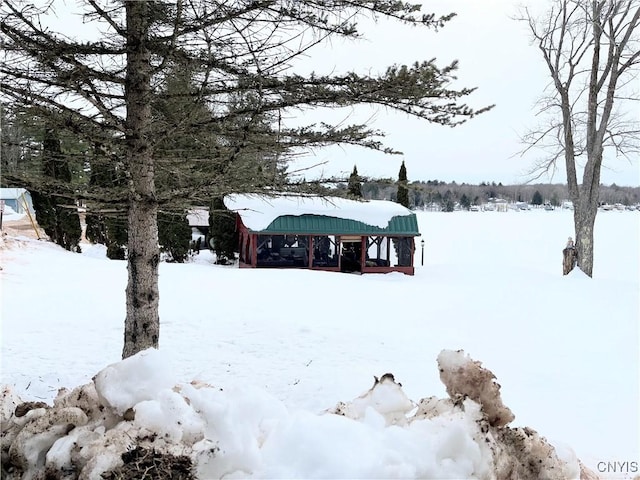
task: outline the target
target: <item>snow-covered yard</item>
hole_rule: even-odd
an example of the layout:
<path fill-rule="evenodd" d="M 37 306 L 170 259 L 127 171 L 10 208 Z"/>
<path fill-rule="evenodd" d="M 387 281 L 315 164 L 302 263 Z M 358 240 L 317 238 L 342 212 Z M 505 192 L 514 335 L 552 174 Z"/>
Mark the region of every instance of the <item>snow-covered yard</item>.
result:
<path fill-rule="evenodd" d="M 569 447 L 600 478 L 632 478 L 638 473 L 639 425 L 640 212 L 600 212 L 596 224 L 594 279 L 577 272 L 562 277 L 562 248 L 573 231 L 571 211 L 497 212 L 417 213 L 425 245 L 423 267 L 418 247 L 416 275 L 355 275 L 299 270 L 256 270 L 214 266 L 209 252 L 201 252 L 192 263 L 160 265 L 161 352 L 151 357 L 150 372 L 163 365 L 157 380 L 148 380 L 147 391 L 193 380 L 222 388 L 223 392 L 189 394 L 220 423 L 215 428 L 227 455 L 226 472 L 236 477 L 275 478 L 416 478 L 478 478 L 489 460 L 473 444 L 467 418 L 419 427 L 386 426 L 373 412 L 359 421 L 318 414 L 369 390 L 374 377 L 392 372 L 407 397 L 415 402 L 426 397 L 448 398 L 435 361 L 442 349 L 463 350 L 493 372 L 501 386 L 502 399 L 516 416 L 511 426 L 531 427 L 570 459 Z M 4 237 L 2 247 L 2 382 L 25 400 L 52 401 L 60 387 L 72 388 L 90 382 L 94 375 L 121 358 L 127 263 L 106 260 L 101 246 L 83 245 L 83 255 L 68 253 L 52 244 L 27 238 Z M 174 419 L 179 414 L 153 402 L 138 409 L 151 425 Z M 201 420 L 181 416 L 184 432 Z M 118 382 L 107 383 L 106 392 L 119 391 Z"/>

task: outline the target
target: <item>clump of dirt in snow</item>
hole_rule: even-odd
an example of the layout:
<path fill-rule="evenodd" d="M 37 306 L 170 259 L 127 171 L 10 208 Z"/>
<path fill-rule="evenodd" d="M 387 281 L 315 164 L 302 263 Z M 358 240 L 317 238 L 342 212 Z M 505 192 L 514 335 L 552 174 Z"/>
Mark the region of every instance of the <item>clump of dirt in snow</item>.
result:
<path fill-rule="evenodd" d="M 193 464 L 189 456 L 181 454 L 189 451 L 188 445 L 171 445 L 156 433 L 135 425 L 131 418 L 119 414 L 101 402 L 93 382 L 70 391 L 61 388 L 52 406 L 39 402 L 23 402 L 8 385 L 0 393 L 0 409 L 2 429 L 0 439 L 1 453 L 1 478 L 9 480 L 48 479 L 52 480 L 73 479 L 85 480 L 103 478 L 108 480 L 141 479 L 149 480 L 170 478 L 180 480 L 191 480 L 195 478 Z"/>
<path fill-rule="evenodd" d="M 437 357 L 440 374 L 440 378 L 446 387 L 447 392 L 451 399 L 455 401 L 461 397 L 471 399 L 480 404 L 491 426 L 503 426 L 513 421 L 515 417 L 509 408 L 503 404 L 500 394 L 500 386 L 495 380 L 495 375 L 487 369 L 483 368 L 481 363 L 466 356 L 462 350 L 457 351 L 443 350 Z"/>
<path fill-rule="evenodd" d="M 507 425 L 516 418 L 509 408 L 503 404 L 500 393 L 500 387 L 494 374 L 479 362 L 472 359 L 462 351 L 443 350 L 438 357 L 440 376 L 455 408 L 465 408 L 464 403 L 468 398 L 480 405 L 485 418 L 478 423 L 481 431 L 485 435 L 484 442 L 491 449 L 493 460 L 493 478 L 500 480 L 537 480 L 541 479 L 554 480 L 578 479 L 585 480 L 598 480 L 599 476 L 582 465 L 576 457 L 568 458 L 560 458 L 554 447 L 544 438 L 531 428 L 512 428 Z M 441 400 L 426 399 L 421 402 L 419 412 L 442 411 L 448 405 Z"/>
<path fill-rule="evenodd" d="M 496 477 L 500 479 L 539 480 L 539 479 L 562 480 L 569 478 L 578 478 L 580 466 L 572 465 L 569 472 L 566 463 L 558 457 L 554 447 L 547 442 L 545 438 L 539 436 L 537 432 L 529 428 L 497 428 L 492 431 L 495 438 L 495 444 L 491 447 L 494 451 L 494 458 Z"/>
<path fill-rule="evenodd" d="M 151 449 L 136 446 L 136 447 L 122 454 L 122 466 L 114 469 L 102 475 L 103 480 L 127 480 L 131 479 L 146 480 L 163 480 L 167 479 L 178 480 L 195 480 L 192 463 L 189 457 L 183 455 L 179 456 L 161 452 Z"/>

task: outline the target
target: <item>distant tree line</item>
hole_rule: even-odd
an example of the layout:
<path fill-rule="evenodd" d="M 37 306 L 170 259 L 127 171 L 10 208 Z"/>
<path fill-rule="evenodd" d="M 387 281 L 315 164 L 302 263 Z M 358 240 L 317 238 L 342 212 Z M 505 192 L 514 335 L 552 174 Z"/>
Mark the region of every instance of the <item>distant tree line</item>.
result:
<path fill-rule="evenodd" d="M 478 185 L 463 183 L 430 180 L 426 181 L 415 181 L 406 183 L 408 192 L 408 207 L 414 209 L 427 208 L 431 206 L 437 207 L 445 211 L 452 211 L 457 203 L 462 209 L 468 209 L 475 205 L 479 206 L 486 203 L 491 199 L 502 199 L 508 202 L 525 202 L 532 205 L 550 204 L 554 206 L 560 206 L 562 202 L 569 199 L 569 194 L 567 186 L 562 184 L 541 184 L 509 185 L 493 182 L 482 182 Z M 367 199 L 379 199 L 388 200 L 400 203 L 398 198 L 399 187 L 404 182 L 389 178 L 377 179 L 360 176 L 362 198 Z M 601 185 L 600 190 L 599 204 L 614 204 L 633 205 L 640 204 L 640 187 L 626 187 L 613 184 L 609 186 Z M 337 190 L 347 190 L 347 185 L 338 183 Z"/>

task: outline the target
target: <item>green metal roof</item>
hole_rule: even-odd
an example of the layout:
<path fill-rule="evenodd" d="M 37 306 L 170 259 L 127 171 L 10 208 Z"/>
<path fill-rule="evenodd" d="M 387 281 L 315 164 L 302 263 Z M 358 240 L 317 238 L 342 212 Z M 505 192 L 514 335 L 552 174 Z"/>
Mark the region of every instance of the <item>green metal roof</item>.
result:
<path fill-rule="evenodd" d="M 252 231 L 252 233 L 277 234 L 289 234 L 365 235 L 410 236 L 420 236 L 416 215 L 396 216 L 392 217 L 386 228 L 366 224 L 359 221 L 319 215 L 304 214 L 299 216 L 289 215 L 283 215 L 276 218 L 264 230 Z"/>

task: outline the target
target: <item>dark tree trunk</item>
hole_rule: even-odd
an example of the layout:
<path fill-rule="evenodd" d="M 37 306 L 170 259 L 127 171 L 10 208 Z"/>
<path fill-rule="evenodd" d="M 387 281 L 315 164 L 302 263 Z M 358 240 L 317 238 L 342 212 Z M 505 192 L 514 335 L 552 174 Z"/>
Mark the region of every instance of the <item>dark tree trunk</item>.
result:
<path fill-rule="evenodd" d="M 595 139 L 588 142 L 591 148 L 587 151 L 588 160 L 584 170 L 582 186 L 576 186 L 580 196 L 574 204 L 574 222 L 576 241 L 577 265 L 588 277 L 593 277 L 594 251 L 594 229 L 599 203 L 600 176 L 602 159 L 602 140 Z"/>
<path fill-rule="evenodd" d="M 574 222 L 576 241 L 577 264 L 582 271 L 590 277 L 593 275 L 594 245 L 594 228 L 597 211 L 597 201 L 594 206 L 587 200 L 581 200 L 577 209 L 574 205 Z"/>
<path fill-rule="evenodd" d="M 158 272 L 159 254 L 157 220 L 158 207 L 154 179 L 154 162 L 148 136 L 151 115 L 150 106 L 150 53 L 146 43 L 149 26 L 148 1 L 126 1 L 127 37 L 127 70 L 125 82 L 125 90 L 127 110 L 126 128 L 127 160 L 129 176 L 128 259 L 128 282 L 126 290 L 126 312 L 123 359 L 149 347 L 157 348 L 159 343 L 158 286 Z"/>

